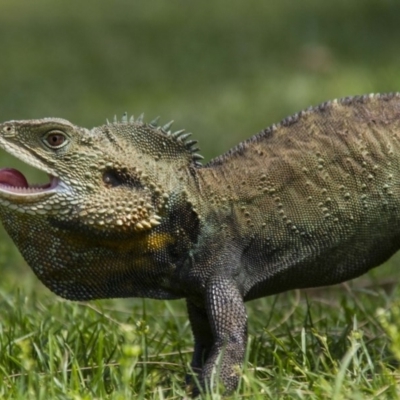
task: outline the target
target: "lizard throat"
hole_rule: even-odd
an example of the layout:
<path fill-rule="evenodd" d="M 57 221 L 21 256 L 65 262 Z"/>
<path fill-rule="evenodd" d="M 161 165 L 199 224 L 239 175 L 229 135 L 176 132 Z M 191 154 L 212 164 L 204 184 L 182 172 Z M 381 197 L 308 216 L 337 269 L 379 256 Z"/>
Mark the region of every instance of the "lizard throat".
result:
<path fill-rule="evenodd" d="M 15 198 L 34 198 L 41 197 L 41 195 L 47 195 L 54 192 L 59 183 L 59 179 L 49 174 L 49 182 L 41 184 L 29 184 L 25 176 L 18 170 L 11 168 L 2 168 L 0 171 L 0 197 L 5 197 L 10 199 Z"/>

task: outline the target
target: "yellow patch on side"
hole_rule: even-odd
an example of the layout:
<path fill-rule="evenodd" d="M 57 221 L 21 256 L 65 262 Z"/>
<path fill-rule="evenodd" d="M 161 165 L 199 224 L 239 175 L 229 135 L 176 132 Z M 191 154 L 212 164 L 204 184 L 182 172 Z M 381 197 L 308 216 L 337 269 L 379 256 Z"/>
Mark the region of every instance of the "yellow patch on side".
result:
<path fill-rule="evenodd" d="M 175 240 L 173 236 L 167 233 L 163 232 L 159 233 L 153 233 L 148 236 L 145 238 L 146 244 L 146 248 L 151 251 L 155 252 L 159 251 L 169 245 L 174 244 Z"/>
<path fill-rule="evenodd" d="M 176 240 L 173 235 L 163 232 L 151 232 L 147 231 L 127 238 L 116 240 L 105 239 L 101 240 L 98 239 L 94 242 L 89 236 L 81 237 L 71 237 L 68 235 L 64 235 L 63 239 L 65 243 L 70 243 L 70 247 L 77 247 L 80 249 L 87 249 L 92 247 L 108 249 L 115 252 L 116 257 L 130 252 L 134 258 L 149 255 L 152 253 L 160 251 L 175 242 Z"/>

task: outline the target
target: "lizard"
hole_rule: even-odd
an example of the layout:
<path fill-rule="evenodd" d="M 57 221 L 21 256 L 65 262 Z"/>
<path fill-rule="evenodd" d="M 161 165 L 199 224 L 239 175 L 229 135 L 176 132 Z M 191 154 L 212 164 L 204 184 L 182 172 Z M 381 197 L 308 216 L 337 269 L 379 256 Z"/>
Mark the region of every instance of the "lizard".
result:
<path fill-rule="evenodd" d="M 203 166 L 196 142 L 185 130 L 171 131 L 171 123 L 161 126 L 155 121 L 144 123 L 142 117 L 117 120 L 89 130 L 62 119 L 13 120 L 0 124 L 0 147 L 25 163 L 48 174 L 49 181 L 39 185 L 30 185 L 22 173 L 12 168 L 0 168 L 0 220 L 26 261 L 46 287 L 62 297 L 73 300 L 132 297 L 144 297 L 158 299 L 185 299 L 195 344 L 191 367 L 199 374 L 200 390 L 209 388 L 215 370 L 228 393 L 237 387 L 239 379 L 238 369 L 243 363 L 247 338 L 247 319 L 245 302 L 292 289 L 330 285 L 354 278 L 381 264 L 400 248 L 400 93 L 357 96 L 330 101 L 307 109 L 265 129 Z"/>

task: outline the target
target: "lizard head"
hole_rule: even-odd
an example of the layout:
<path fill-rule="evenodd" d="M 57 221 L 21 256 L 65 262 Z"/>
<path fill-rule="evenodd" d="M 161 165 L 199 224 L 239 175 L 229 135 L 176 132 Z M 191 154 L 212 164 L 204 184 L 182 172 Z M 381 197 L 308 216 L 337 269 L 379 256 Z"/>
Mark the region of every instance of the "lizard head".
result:
<path fill-rule="evenodd" d="M 185 181 L 199 162 L 200 157 L 183 131 L 169 132 L 170 123 L 161 128 L 154 123 L 144 124 L 140 118 L 135 121 L 123 117 L 122 121 L 104 125 L 90 130 L 76 126 L 68 121 L 55 118 L 6 122 L 0 125 L 0 147 L 25 163 L 48 174 L 50 181 L 39 185 L 30 185 L 22 172 L 9 168 L 0 169 L 0 219 L 28 262 L 43 281 L 53 290 L 66 297 L 75 297 L 53 282 L 61 279 L 60 271 L 64 270 L 62 279 L 65 280 L 66 266 L 73 267 L 80 263 L 95 264 L 102 258 L 117 260 L 117 256 L 124 252 L 144 263 L 143 252 L 150 252 L 172 241 L 165 234 L 153 236 L 163 221 L 168 219 L 171 197 L 175 197 L 180 188 L 185 188 Z M 102 293 L 85 297 L 112 297 L 116 295 Z M 55 265 L 44 267 L 46 256 Z M 71 275 L 69 279 L 77 286 L 77 277 Z M 84 276 L 90 276 L 89 265 L 83 265 L 87 269 Z M 121 269 L 127 268 L 121 260 Z M 116 266 L 113 274 L 118 277 Z M 159 245 L 161 236 L 164 244 Z M 38 254 L 38 247 L 44 255 Z M 104 275 L 104 282 L 110 278 Z"/>
<path fill-rule="evenodd" d="M 131 121 L 116 122 L 88 130 L 74 125 L 67 120 L 49 119 L 18 121 L 10 121 L 0 125 L 0 147 L 24 162 L 48 174 L 50 181 L 40 185 L 30 185 L 22 173 L 12 168 L 0 168 L 0 205 L 14 213 L 30 215 L 43 215 L 65 223 L 71 222 L 85 226 L 95 232 L 111 229 L 115 232 L 142 231 L 160 224 L 160 213 L 180 179 L 191 166 L 196 166 L 200 157 L 191 146 L 197 142 L 191 141 L 187 143 L 185 131 L 179 131 L 174 134 L 153 124 Z"/>

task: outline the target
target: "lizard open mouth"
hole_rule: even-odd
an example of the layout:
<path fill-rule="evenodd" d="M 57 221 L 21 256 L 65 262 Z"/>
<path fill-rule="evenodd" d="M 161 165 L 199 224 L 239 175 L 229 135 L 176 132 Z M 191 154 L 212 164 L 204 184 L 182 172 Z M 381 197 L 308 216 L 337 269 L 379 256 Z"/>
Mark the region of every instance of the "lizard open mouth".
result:
<path fill-rule="evenodd" d="M 49 182 L 42 184 L 29 184 L 25 176 L 19 171 L 15 169 L 11 168 L 2 168 L 0 171 L 0 192 L 5 193 L 24 196 L 32 194 L 36 194 L 46 192 L 56 187 L 58 183 L 58 179 L 49 174 Z"/>

